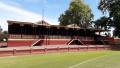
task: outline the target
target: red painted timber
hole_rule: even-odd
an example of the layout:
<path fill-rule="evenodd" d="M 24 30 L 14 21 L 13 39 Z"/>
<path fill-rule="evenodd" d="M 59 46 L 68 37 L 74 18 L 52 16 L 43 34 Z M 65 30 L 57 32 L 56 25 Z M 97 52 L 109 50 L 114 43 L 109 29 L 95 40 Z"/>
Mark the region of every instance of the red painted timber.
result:
<path fill-rule="evenodd" d="M 34 44 L 35 40 L 9 40 L 8 43 L 8 47 L 15 47 L 26 46 L 30 46 L 33 42 Z"/>
<path fill-rule="evenodd" d="M 84 46 L 75 46 L 71 45 L 73 46 L 62 46 L 58 47 L 60 46 L 53 47 L 49 46 L 43 47 L 45 46 L 40 47 L 42 46 L 36 47 L 31 47 L 33 48 L 27 47 L 22 47 L 12 48 L 14 49 L 10 48 L 0 49 L 0 56 L 4 56 L 17 55 L 21 55 L 36 54 L 43 54 L 47 53 L 60 52 L 71 52 L 75 51 L 73 52 L 85 51 L 89 51 L 104 50 L 110 50 L 111 48 L 110 44 L 109 46 L 105 45 L 101 46 L 103 45 L 93 46 L 94 45 L 86 46 L 82 45 Z"/>
<path fill-rule="evenodd" d="M 41 41 L 36 44 L 38 45 L 66 45 L 67 42 L 69 42 L 69 39 L 43 39 L 45 40 L 41 40 Z"/>
<path fill-rule="evenodd" d="M 61 40 L 56 39 L 52 40 L 52 39 L 47 40 L 46 39 L 39 41 L 36 45 L 40 46 L 41 45 L 66 45 L 66 43 L 70 40 L 68 39 L 59 39 Z M 26 46 L 30 46 L 34 43 L 36 43 L 34 42 L 38 40 L 9 40 L 8 43 L 8 47 L 15 47 Z"/>

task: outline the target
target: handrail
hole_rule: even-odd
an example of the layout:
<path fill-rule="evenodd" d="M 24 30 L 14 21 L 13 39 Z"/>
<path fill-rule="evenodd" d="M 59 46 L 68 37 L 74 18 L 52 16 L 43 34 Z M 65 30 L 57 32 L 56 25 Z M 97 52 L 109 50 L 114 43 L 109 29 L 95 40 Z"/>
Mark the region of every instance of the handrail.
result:
<path fill-rule="evenodd" d="M 32 46 L 33 46 L 39 42 L 40 41 L 42 40 L 40 39 L 38 40 L 31 45 Z"/>
<path fill-rule="evenodd" d="M 71 45 L 69 44 L 71 43 L 75 40 L 77 40 L 83 45 L 85 44 L 79 39 L 71 39 L 68 43 L 67 41 L 67 45 Z"/>

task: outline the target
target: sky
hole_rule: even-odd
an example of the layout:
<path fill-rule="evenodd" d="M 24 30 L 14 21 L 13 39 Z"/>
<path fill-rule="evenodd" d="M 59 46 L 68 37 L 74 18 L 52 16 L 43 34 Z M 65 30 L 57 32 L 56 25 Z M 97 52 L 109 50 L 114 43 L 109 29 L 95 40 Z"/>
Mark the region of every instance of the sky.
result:
<path fill-rule="evenodd" d="M 28 22 L 32 22 L 34 23 L 39 21 L 43 19 L 42 18 L 43 16 L 44 20 L 53 25 L 58 25 L 59 23 L 58 19 L 61 13 L 62 14 L 67 8 L 68 10 L 69 5 L 71 0 L 0 0 L 0 25 L 3 29 L 4 30 L 8 30 L 8 27 L 7 20 L 20 21 Z M 84 0 L 85 3 L 89 5 L 91 9 L 93 14 L 94 14 L 94 20 L 95 20 L 102 16 L 102 15 L 101 11 L 97 9 L 97 8 L 99 1 L 100 0 Z"/>

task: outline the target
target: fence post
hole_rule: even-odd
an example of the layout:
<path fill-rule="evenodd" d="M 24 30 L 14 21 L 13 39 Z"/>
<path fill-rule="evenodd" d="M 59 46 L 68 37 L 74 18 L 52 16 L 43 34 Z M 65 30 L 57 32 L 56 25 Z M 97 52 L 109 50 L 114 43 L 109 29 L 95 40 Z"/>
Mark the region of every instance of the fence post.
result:
<path fill-rule="evenodd" d="M 79 47 L 77 47 L 78 49 L 79 52 Z"/>
<path fill-rule="evenodd" d="M 57 47 L 57 51 L 59 52 L 59 47 Z"/>
<path fill-rule="evenodd" d="M 70 52 L 70 47 L 68 45 L 68 52 Z"/>
<path fill-rule="evenodd" d="M 48 53 L 47 52 L 47 48 L 44 48 L 44 54 Z"/>
<path fill-rule="evenodd" d="M 97 44 L 96 46 L 96 50 L 98 50 Z"/>
<path fill-rule="evenodd" d="M 30 56 L 32 53 L 32 48 L 30 48 Z"/>
<path fill-rule="evenodd" d="M 106 50 L 106 46 L 102 47 L 105 49 L 103 50 Z"/>
<path fill-rule="evenodd" d="M 89 45 L 87 45 L 87 51 L 89 51 Z"/>
<path fill-rule="evenodd" d="M 13 55 L 14 57 L 16 53 L 16 49 L 13 49 Z"/>
<path fill-rule="evenodd" d="M 79 47 L 79 52 L 81 49 L 81 47 Z"/>

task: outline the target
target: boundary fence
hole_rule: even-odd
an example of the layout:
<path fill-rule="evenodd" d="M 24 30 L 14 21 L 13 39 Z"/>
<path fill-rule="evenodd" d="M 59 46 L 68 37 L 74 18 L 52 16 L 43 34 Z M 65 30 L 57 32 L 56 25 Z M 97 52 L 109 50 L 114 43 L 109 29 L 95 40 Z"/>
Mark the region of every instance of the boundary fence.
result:
<path fill-rule="evenodd" d="M 82 46 L 78 46 L 74 45 L 76 46 L 70 45 L 72 46 L 43 46 L 29 47 L 14 47 L 4 48 L 0 48 L 0 56 L 11 56 L 20 55 L 24 55 L 39 54 L 53 53 L 62 52 L 74 52 L 87 51 L 91 51 L 106 50 L 111 50 L 111 46 L 109 45 L 95 45 L 97 46 L 93 45 Z"/>

